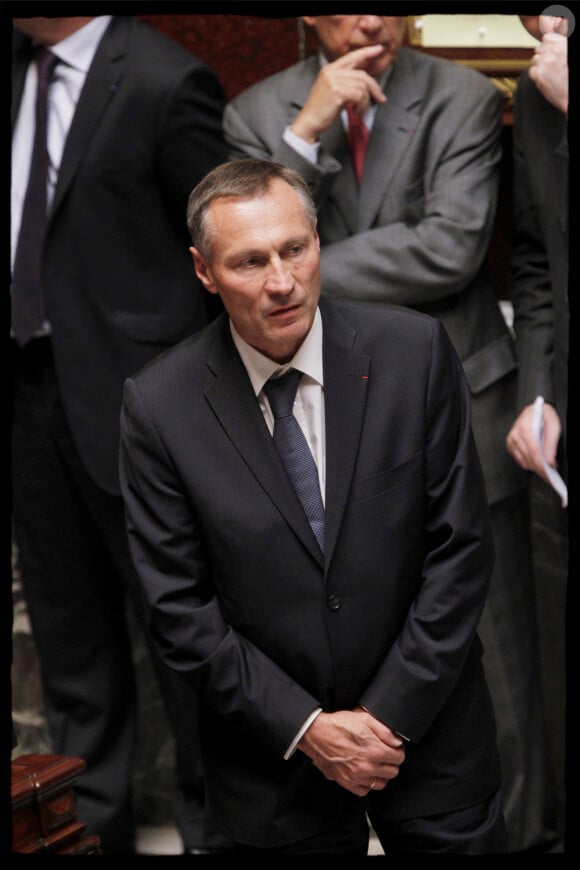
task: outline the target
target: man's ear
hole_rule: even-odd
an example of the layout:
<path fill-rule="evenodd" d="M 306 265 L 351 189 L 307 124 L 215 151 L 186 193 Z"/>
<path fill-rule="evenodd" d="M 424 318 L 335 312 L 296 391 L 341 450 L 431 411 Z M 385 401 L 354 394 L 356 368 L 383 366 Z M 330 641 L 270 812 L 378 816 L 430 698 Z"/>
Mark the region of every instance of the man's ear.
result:
<path fill-rule="evenodd" d="M 193 259 L 195 271 L 197 276 L 207 291 L 214 294 L 218 293 L 217 288 L 212 280 L 208 261 L 204 258 L 196 248 L 192 246 L 189 249 Z"/>

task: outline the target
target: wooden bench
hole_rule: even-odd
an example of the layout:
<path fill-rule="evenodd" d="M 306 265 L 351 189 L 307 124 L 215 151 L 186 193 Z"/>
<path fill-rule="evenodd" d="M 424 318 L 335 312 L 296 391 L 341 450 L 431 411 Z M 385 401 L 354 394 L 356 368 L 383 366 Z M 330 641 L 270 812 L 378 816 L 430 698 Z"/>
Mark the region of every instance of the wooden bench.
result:
<path fill-rule="evenodd" d="M 12 854 L 53 854 L 57 855 L 102 854 L 99 836 L 85 835 L 86 825 L 77 819 L 74 785 L 87 766 L 83 759 L 58 755 L 24 754 L 11 761 L 12 847 Z"/>

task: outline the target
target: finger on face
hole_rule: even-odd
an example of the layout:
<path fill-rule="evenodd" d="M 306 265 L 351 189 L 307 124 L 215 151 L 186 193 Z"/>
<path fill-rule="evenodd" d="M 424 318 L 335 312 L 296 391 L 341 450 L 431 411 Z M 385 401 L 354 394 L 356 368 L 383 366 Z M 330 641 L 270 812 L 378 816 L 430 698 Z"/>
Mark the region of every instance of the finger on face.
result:
<path fill-rule="evenodd" d="M 352 50 L 334 61 L 336 68 L 364 68 L 369 60 L 379 56 L 383 52 L 384 48 L 381 44 L 375 44 Z"/>

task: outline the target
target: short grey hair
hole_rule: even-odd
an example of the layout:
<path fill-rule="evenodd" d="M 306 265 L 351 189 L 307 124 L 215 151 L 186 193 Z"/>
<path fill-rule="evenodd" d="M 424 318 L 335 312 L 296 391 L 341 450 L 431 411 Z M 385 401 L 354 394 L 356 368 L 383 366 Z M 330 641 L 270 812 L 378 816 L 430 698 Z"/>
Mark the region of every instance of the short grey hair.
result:
<path fill-rule="evenodd" d="M 303 205 L 307 218 L 314 230 L 317 224 L 316 207 L 307 183 L 298 172 L 275 162 L 256 158 L 244 158 L 220 164 L 212 170 L 198 183 L 189 196 L 187 211 L 187 224 L 193 245 L 207 261 L 211 261 L 211 228 L 206 220 L 209 207 L 214 200 L 223 197 L 236 197 L 242 199 L 251 199 L 265 195 L 274 179 L 279 179 L 287 183 L 297 194 Z"/>

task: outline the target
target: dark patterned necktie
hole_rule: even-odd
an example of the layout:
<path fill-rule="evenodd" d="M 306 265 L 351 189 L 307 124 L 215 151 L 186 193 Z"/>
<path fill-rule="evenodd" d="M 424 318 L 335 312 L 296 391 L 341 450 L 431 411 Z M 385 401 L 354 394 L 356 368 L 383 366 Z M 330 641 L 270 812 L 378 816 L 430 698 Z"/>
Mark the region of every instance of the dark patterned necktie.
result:
<path fill-rule="evenodd" d="M 348 124 L 347 136 L 356 177 L 359 185 L 362 177 L 368 143 L 370 136 L 370 132 L 361 117 L 355 114 L 351 106 L 347 106 Z"/>
<path fill-rule="evenodd" d="M 41 49 L 37 57 L 38 73 L 38 85 L 36 103 L 36 122 L 28 185 L 24 202 L 20 228 L 12 275 L 12 330 L 19 345 L 24 346 L 41 326 L 45 318 L 41 279 L 41 264 L 44 235 L 46 226 L 48 161 L 47 144 L 48 91 L 50 79 L 58 58 L 46 49 Z"/>
<path fill-rule="evenodd" d="M 264 387 L 275 419 L 273 437 L 275 445 L 281 457 L 291 481 L 299 497 L 322 552 L 324 552 L 324 510 L 320 490 L 318 472 L 313 456 L 301 428 L 293 414 L 293 406 L 298 385 L 302 376 L 301 372 L 291 369 L 285 376 L 268 380 Z"/>

